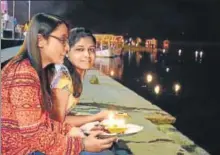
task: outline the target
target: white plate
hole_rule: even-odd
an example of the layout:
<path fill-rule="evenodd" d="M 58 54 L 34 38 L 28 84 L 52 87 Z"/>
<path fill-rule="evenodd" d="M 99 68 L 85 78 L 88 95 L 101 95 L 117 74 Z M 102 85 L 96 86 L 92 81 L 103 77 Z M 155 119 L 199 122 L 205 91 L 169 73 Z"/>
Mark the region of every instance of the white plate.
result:
<path fill-rule="evenodd" d="M 108 133 L 100 135 L 99 134 L 99 138 L 105 138 L 114 136 L 121 137 L 133 135 L 143 130 L 143 126 L 141 126 L 133 124 L 126 124 L 127 130 L 126 129 L 125 133 L 121 134 L 115 134 L 117 133 L 111 134 Z M 82 126 L 81 129 L 82 129 L 84 133 L 89 134 L 90 131 L 93 127 L 99 123 L 100 122 L 91 122 L 93 123 L 88 123 Z"/>
<path fill-rule="evenodd" d="M 97 120 L 96 122 L 92 122 L 85 124 L 84 125 L 80 127 L 83 131 L 83 132 L 88 133 L 94 126 L 99 124 L 99 123 Z"/>

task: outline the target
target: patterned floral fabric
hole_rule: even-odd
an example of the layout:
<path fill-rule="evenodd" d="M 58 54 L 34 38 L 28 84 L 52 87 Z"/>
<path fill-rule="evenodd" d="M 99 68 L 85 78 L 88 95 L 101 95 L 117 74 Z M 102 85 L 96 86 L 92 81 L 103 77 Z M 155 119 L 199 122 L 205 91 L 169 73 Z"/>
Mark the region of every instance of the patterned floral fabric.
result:
<path fill-rule="evenodd" d="M 10 63 L 6 65 L 2 71 L 1 88 L 2 115 L 1 116 L 1 154 L 12 155 L 25 155 L 35 151 L 39 151 L 48 155 L 78 155 L 81 151 L 81 138 L 77 137 L 68 137 L 53 129 L 52 125 L 52 121 L 49 117 L 49 114 L 41 110 L 42 93 L 40 87 L 40 82 L 37 74 L 27 58 L 18 64 L 14 64 Z"/>
<path fill-rule="evenodd" d="M 56 72 L 51 83 L 51 89 L 55 89 L 55 88 L 59 89 L 63 89 L 69 92 L 69 96 L 67 109 L 66 113 L 67 113 L 72 110 L 71 109 L 75 108 L 76 105 L 78 101 L 78 99 L 76 99 L 73 95 L 73 86 L 71 77 L 67 68 L 63 65 L 57 65 L 59 64 L 55 65 L 56 71 Z"/>

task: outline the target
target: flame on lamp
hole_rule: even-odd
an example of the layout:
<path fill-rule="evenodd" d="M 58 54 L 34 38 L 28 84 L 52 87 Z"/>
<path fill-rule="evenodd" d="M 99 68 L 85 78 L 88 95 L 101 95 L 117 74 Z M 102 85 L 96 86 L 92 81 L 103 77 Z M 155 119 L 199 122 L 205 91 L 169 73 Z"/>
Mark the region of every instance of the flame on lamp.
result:
<path fill-rule="evenodd" d="M 161 93 L 160 92 L 160 86 L 158 85 L 157 84 L 154 88 L 154 92 L 157 94 Z"/>
<path fill-rule="evenodd" d="M 113 76 L 114 76 L 114 72 L 115 71 L 111 70 L 110 75 Z"/>
<path fill-rule="evenodd" d="M 148 83 L 152 82 L 153 78 L 154 77 L 150 74 L 147 74 L 146 78 Z"/>
<path fill-rule="evenodd" d="M 181 87 L 181 85 L 177 83 L 173 85 L 175 86 L 173 88 L 176 93 L 178 93 L 180 91 Z"/>
<path fill-rule="evenodd" d="M 108 117 L 108 121 L 107 119 L 106 124 L 110 127 L 114 126 L 115 125 L 120 126 L 124 126 L 125 124 L 125 120 L 123 119 L 115 119 L 114 116 L 115 115 L 114 112 L 110 112 Z"/>

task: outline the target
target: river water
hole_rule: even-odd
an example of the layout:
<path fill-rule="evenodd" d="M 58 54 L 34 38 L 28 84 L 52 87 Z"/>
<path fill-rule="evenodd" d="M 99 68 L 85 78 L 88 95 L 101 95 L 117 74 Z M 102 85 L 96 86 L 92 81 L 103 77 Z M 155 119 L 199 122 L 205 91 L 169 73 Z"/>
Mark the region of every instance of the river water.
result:
<path fill-rule="evenodd" d="M 220 107 L 219 91 L 220 87 L 220 76 L 219 72 L 220 62 L 220 45 L 198 44 L 187 44 L 181 43 L 171 45 L 167 51 L 159 50 L 153 53 L 142 52 L 124 51 L 123 57 L 109 58 L 96 58 L 96 68 L 108 75 L 153 103 L 157 105 L 177 118 L 177 120 L 174 126 L 185 135 L 194 141 L 203 148 L 212 154 L 220 154 L 219 144 L 220 134 L 220 127 L 219 123 Z M 180 88 L 178 92 L 174 91 L 174 85 L 177 84 Z M 160 89 L 159 94 L 156 94 L 154 89 L 158 85 Z M 152 76 L 152 82 L 147 81 L 147 74 L 150 81 L 149 76 Z"/>

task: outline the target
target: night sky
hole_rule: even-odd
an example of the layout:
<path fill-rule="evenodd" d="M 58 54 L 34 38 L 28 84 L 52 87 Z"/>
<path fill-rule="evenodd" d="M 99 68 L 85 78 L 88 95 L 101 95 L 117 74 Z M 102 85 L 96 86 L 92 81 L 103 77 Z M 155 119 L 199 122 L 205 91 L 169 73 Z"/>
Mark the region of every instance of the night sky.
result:
<path fill-rule="evenodd" d="M 129 36 L 137 37 L 138 36 L 145 38 L 149 38 L 154 37 L 158 39 L 164 39 L 192 41 L 220 41 L 220 1 L 208 0 L 151 0 L 87 0 L 70 0 L 68 1 L 31 1 L 32 5 L 31 10 L 32 14 L 39 12 L 46 12 L 60 15 L 66 19 L 73 26 L 83 26 L 91 29 L 97 33 L 108 33 L 121 34 L 125 35 L 127 32 Z M 19 22 L 24 22 L 28 17 L 28 2 L 16 1 L 16 14 Z M 9 7 L 12 8 L 11 1 L 9 1 Z"/>

